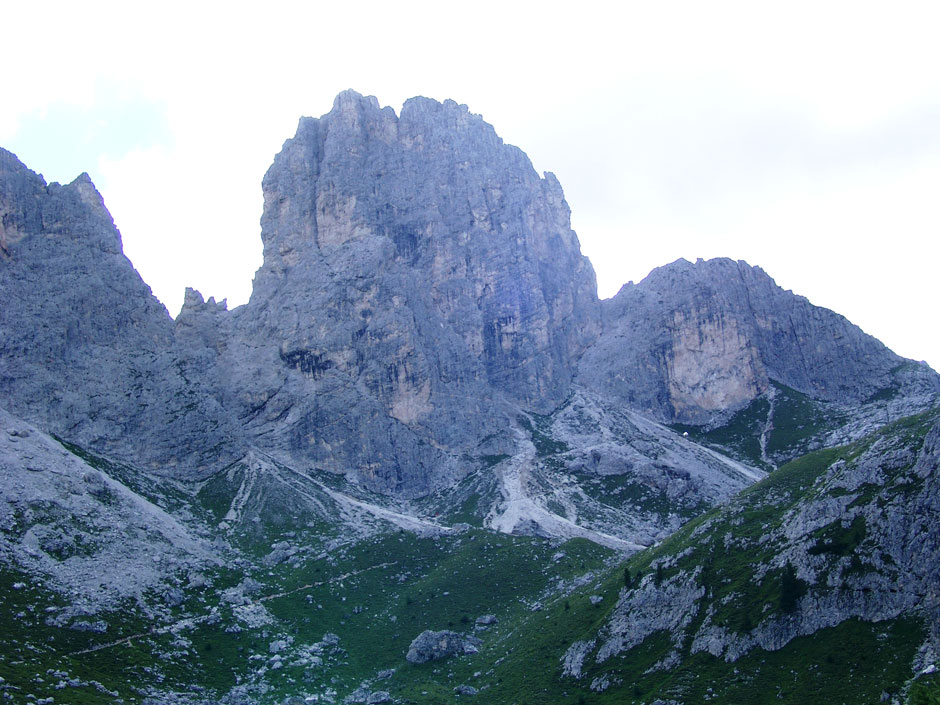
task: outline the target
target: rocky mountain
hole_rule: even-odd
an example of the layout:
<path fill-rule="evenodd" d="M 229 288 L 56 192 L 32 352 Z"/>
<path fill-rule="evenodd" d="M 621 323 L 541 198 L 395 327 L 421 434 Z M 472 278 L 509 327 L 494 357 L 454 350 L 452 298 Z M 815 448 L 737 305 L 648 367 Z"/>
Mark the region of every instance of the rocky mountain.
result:
<path fill-rule="evenodd" d="M 338 96 L 331 112 L 319 119 L 304 118 L 264 178 L 263 258 L 250 303 L 233 311 L 190 290 L 178 320 L 172 322 L 121 252 L 120 236 L 87 175 L 64 187 L 46 184 L 6 152 L 2 159 L 3 261 L 0 284 L 12 305 L 1 313 L 0 384 L 8 409 L 72 441 L 181 479 L 206 477 L 255 447 L 285 463 L 328 470 L 373 491 L 411 499 L 452 486 L 491 457 L 515 452 L 513 425 L 521 412 L 550 413 L 571 395 L 574 377 L 595 394 L 663 421 L 711 425 L 782 384 L 820 402 L 857 406 L 876 397 L 898 398 L 907 414 L 925 406 L 940 392 L 938 377 L 930 368 L 905 361 L 837 315 L 779 288 L 759 269 L 725 260 L 668 265 L 606 303 L 597 301 L 591 264 L 581 255 L 560 186 L 550 173 L 539 179 L 522 151 L 502 143 L 491 126 L 456 103 L 413 98 L 399 115 L 350 90 Z"/>
<path fill-rule="evenodd" d="M 789 464 L 724 507 L 695 520 L 658 547 L 629 562 L 610 608 L 589 638 L 572 643 L 561 659 L 564 677 L 590 681 L 592 690 L 641 690 L 646 694 L 696 702 L 711 697 L 724 702 L 762 702 L 814 693 L 816 703 L 851 697 L 853 702 L 898 701 L 911 673 L 927 672 L 938 657 L 938 600 L 940 541 L 936 526 L 940 461 L 940 425 L 937 410 L 901 420 L 853 444 L 817 451 Z"/>
<path fill-rule="evenodd" d="M 614 298 L 603 302 L 603 333 L 579 363 L 579 379 L 588 386 L 614 396 L 624 404 L 667 421 L 702 425 L 745 406 L 778 383 L 819 401 L 858 406 L 877 397 L 900 396 L 928 399 L 940 391 L 937 374 L 927 366 L 903 359 L 839 315 L 780 288 L 762 269 L 727 259 L 691 262 L 681 260 L 657 269 L 637 285 L 626 284 Z"/>
<path fill-rule="evenodd" d="M 35 422 L 49 431 L 165 475 L 208 474 L 243 453 L 243 445 L 209 390 L 201 386 L 192 369 L 200 364 L 174 345 L 173 321 L 123 254 L 120 235 L 93 184 L 85 173 L 67 186 L 46 183 L 7 151 L 0 151 L 0 287 L 5 304 L 0 308 L 0 401 L 11 412 Z"/>
<path fill-rule="evenodd" d="M 595 335 L 598 307 L 593 269 L 579 249 L 561 188 L 552 174 L 539 179 L 524 153 L 501 142 L 491 126 L 455 103 L 416 98 L 405 103 L 399 116 L 371 99 L 348 91 L 339 95 L 331 112 L 320 119 L 303 119 L 264 178 L 264 264 L 257 273 L 250 303 L 233 313 L 231 340 L 221 361 L 235 383 L 227 393 L 254 442 L 287 461 L 319 465 L 347 475 L 373 490 L 412 497 L 452 483 L 466 473 L 465 454 L 497 453 L 506 448 L 504 403 L 544 413 L 566 398 L 577 359 Z"/>
<path fill-rule="evenodd" d="M 464 106 L 416 97 L 396 112 L 349 90 L 319 119 L 303 118 L 264 178 L 263 257 L 250 302 L 233 310 L 190 289 L 173 321 L 122 253 L 120 234 L 86 174 L 67 185 L 47 184 L 8 152 L 0 152 L 0 452 L 0 698 L 16 702 L 155 703 L 441 702 L 472 696 L 481 702 L 758 702 L 765 696 L 802 703 L 801 687 L 851 702 L 930 697 L 936 649 L 936 428 L 940 378 L 926 365 L 904 360 L 839 316 L 780 288 L 760 269 L 729 260 L 672 263 L 603 303 L 596 298 L 593 269 L 581 253 L 560 185 Z M 849 693 L 831 685 L 849 677 L 861 685 Z M 838 651 L 838 640 L 848 639 L 856 653 Z M 859 659 L 877 653 L 886 666 Z"/>

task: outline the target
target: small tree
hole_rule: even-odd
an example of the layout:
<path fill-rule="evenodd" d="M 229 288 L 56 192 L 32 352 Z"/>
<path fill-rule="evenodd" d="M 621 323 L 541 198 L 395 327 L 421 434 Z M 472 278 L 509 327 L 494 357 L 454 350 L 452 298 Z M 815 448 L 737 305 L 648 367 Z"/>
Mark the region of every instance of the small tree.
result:
<path fill-rule="evenodd" d="M 630 571 L 628 567 L 624 567 L 623 577 L 624 581 L 624 585 L 626 588 L 630 588 L 632 584 L 632 577 Z"/>
<path fill-rule="evenodd" d="M 791 613 L 795 611 L 798 605 L 800 598 L 806 593 L 806 584 L 797 577 L 796 572 L 792 565 L 788 562 L 784 567 L 781 578 L 780 605 L 781 610 L 785 613 Z"/>

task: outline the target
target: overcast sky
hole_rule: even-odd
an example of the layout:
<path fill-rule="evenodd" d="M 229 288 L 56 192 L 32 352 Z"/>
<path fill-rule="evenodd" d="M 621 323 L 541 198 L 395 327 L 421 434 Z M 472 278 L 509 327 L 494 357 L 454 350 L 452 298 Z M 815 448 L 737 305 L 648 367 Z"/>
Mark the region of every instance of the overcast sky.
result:
<path fill-rule="evenodd" d="M 538 171 L 554 171 L 563 185 L 582 248 L 594 264 L 603 298 L 676 258 L 727 256 L 761 266 L 782 286 L 843 314 L 899 353 L 940 367 L 938 260 L 940 245 L 940 3 L 650 2 L 594 3 L 503 2 L 458 3 L 251 3 L 257 9 L 238 11 L 238 4 L 182 3 L 8 3 L 3 12 L 5 31 L 1 45 L 0 144 L 50 181 L 66 182 L 89 171 L 121 231 L 126 253 L 174 316 L 187 285 L 237 306 L 248 299 L 253 272 L 260 266 L 261 178 L 285 139 L 293 136 L 299 116 L 328 113 L 336 92 L 351 87 L 397 109 L 414 94 L 463 102 L 529 155 Z"/>

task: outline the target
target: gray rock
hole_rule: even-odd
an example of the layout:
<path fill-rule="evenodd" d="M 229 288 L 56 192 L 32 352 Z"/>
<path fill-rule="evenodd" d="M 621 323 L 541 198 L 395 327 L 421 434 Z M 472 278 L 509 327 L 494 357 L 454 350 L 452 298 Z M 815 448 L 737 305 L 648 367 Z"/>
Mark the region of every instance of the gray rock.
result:
<path fill-rule="evenodd" d="M 406 655 L 406 659 L 411 663 L 419 664 L 442 659 L 456 655 L 476 653 L 483 642 L 478 638 L 457 633 L 449 630 L 437 631 L 426 630 L 413 640 Z"/>
<path fill-rule="evenodd" d="M 48 183 L 23 165 L 10 153 L 0 148 L 0 289 L 4 300 L 18 303 L 0 308 L 0 397 L 9 411 L 71 441 L 163 473 L 184 477 L 204 476 L 242 454 L 235 427 L 201 377 L 202 359 L 196 350 L 185 350 L 174 343 L 173 322 L 123 254 L 120 235 L 87 173 L 66 186 Z"/>
<path fill-rule="evenodd" d="M 462 684 L 455 687 L 454 690 L 455 694 L 463 696 L 473 696 L 478 694 L 478 689 L 472 686 L 464 684 Z"/>
<path fill-rule="evenodd" d="M 331 112 L 319 119 L 302 118 L 296 136 L 287 142 L 264 179 L 265 209 L 262 221 L 264 264 L 256 275 L 251 302 L 231 313 L 232 337 L 218 357 L 223 378 L 238 382 L 222 396 L 234 405 L 258 444 L 286 459 L 345 472 L 368 467 L 354 478 L 369 489 L 412 496 L 449 484 L 469 469 L 458 457 L 486 436 L 503 434 L 499 396 L 544 412 L 565 398 L 577 358 L 593 338 L 598 312 L 593 271 L 579 249 L 560 186 L 552 174 L 540 179 L 521 150 L 503 144 L 489 124 L 455 103 L 416 98 L 408 101 L 398 115 L 351 91 L 338 96 Z"/>
<path fill-rule="evenodd" d="M 259 582 L 250 577 L 246 577 L 239 583 L 238 587 L 245 595 L 252 596 L 259 594 L 265 587 Z"/>
<path fill-rule="evenodd" d="M 579 380 L 592 389 L 611 395 L 634 408 L 665 420 L 703 424 L 726 410 L 740 408 L 769 389 L 771 379 L 820 400 L 858 403 L 886 389 L 927 397 L 940 393 L 940 377 L 926 365 L 903 359 L 838 314 L 812 305 L 808 300 L 778 287 L 762 269 L 728 259 L 700 260 L 694 264 L 682 259 L 653 271 L 641 284 L 626 284 L 615 297 L 603 303 L 604 333 L 579 362 Z"/>
<path fill-rule="evenodd" d="M 70 629 L 77 631 L 82 631 L 96 633 L 105 633 L 108 629 L 108 623 L 103 620 L 90 621 L 80 620 L 72 622 L 69 626 Z"/>
<path fill-rule="evenodd" d="M 185 594 L 179 587 L 170 587 L 164 593 L 164 602 L 171 607 L 176 607 L 182 604 L 185 600 Z"/>
<path fill-rule="evenodd" d="M 209 586 L 210 582 L 204 573 L 197 572 L 191 572 L 188 576 L 188 587 L 191 589 L 201 589 Z"/>
<path fill-rule="evenodd" d="M 343 699 L 345 703 L 367 703 L 370 693 L 369 689 L 365 685 L 361 685 Z"/>
<path fill-rule="evenodd" d="M 269 653 L 274 654 L 279 654 L 285 650 L 289 645 L 290 641 L 282 639 L 273 641 L 269 645 Z"/>
<path fill-rule="evenodd" d="M 280 564 L 296 554 L 299 550 L 295 547 L 291 547 L 287 542 L 279 542 L 273 546 L 273 550 L 262 559 L 264 566 L 271 567 Z"/>

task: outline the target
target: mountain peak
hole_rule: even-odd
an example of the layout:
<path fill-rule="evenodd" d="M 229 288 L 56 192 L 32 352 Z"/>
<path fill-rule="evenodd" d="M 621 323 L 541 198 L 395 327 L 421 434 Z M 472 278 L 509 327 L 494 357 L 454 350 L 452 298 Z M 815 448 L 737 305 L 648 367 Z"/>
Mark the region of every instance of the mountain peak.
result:
<path fill-rule="evenodd" d="M 399 116 L 373 98 L 346 90 L 326 116 L 302 119 L 264 177 L 263 259 L 249 304 L 233 309 L 188 287 L 180 315 L 173 322 L 121 251 L 119 236 L 89 176 L 47 185 L 9 153 L 0 151 L 0 538 L 3 674 L 0 689 L 41 702 L 113 700 L 180 703 L 398 702 L 422 692 L 441 702 L 472 695 L 481 703 L 605 701 L 801 701 L 827 680 L 826 702 L 868 703 L 903 696 L 912 662 L 921 670 L 939 653 L 933 597 L 940 563 L 938 376 L 925 366 L 901 359 L 838 315 L 782 290 L 760 269 L 732 259 L 676 260 L 600 304 L 590 264 L 582 255 L 560 184 L 549 171 L 540 179 L 522 150 L 503 143 L 492 127 L 455 101 L 409 100 Z M 478 635 L 440 668 L 409 666 L 409 647 L 428 634 L 462 636 L 444 626 Z"/>
<path fill-rule="evenodd" d="M 365 96 L 352 89 L 347 89 L 337 94 L 334 100 L 333 107 L 333 111 L 341 112 L 349 109 L 368 108 L 379 109 L 379 104 L 378 99 L 374 96 Z"/>
<path fill-rule="evenodd" d="M 299 389 L 313 382 L 338 384 L 365 391 L 340 402 L 344 409 L 381 407 L 386 417 L 369 415 L 369 423 L 386 424 L 391 419 L 421 439 L 423 463 L 446 463 L 439 452 L 451 453 L 464 442 L 448 418 L 469 418 L 471 427 L 493 423 L 480 410 L 499 394 L 532 409 L 550 410 L 566 397 L 576 359 L 592 340 L 598 320 L 594 270 L 582 255 L 557 178 L 540 179 L 521 150 L 504 144 L 490 125 L 458 103 L 414 97 L 404 104 L 401 115 L 349 90 L 339 95 L 330 114 L 305 121 L 276 157 L 264 180 L 265 208 L 262 223 L 265 262 L 257 274 L 251 302 L 237 317 L 249 335 L 261 334 L 266 344 L 275 343 L 302 397 L 315 398 Z M 371 462 L 379 467 L 375 482 L 388 483 L 401 450 L 384 449 Z M 301 421 L 314 410 L 295 412 Z M 298 453 L 308 446 L 292 445 Z"/>
<path fill-rule="evenodd" d="M 75 191 L 83 203 L 94 213 L 100 217 L 107 223 L 113 225 L 113 219 L 110 213 L 104 204 L 104 200 L 87 172 L 83 172 L 70 183 L 66 187 Z M 119 233 L 115 229 L 114 232 L 117 236 L 119 248 L 123 249 Z"/>
<path fill-rule="evenodd" d="M 652 271 L 640 284 L 622 288 L 617 296 L 604 302 L 606 331 L 581 362 L 580 377 L 594 388 L 614 391 L 625 402 L 671 422 L 706 423 L 729 410 L 741 408 L 770 389 L 772 380 L 817 399 L 842 403 L 857 403 L 886 388 L 939 389 L 936 375 L 910 372 L 902 359 L 841 316 L 780 288 L 762 268 L 727 258 L 691 261 L 682 258 Z"/>

